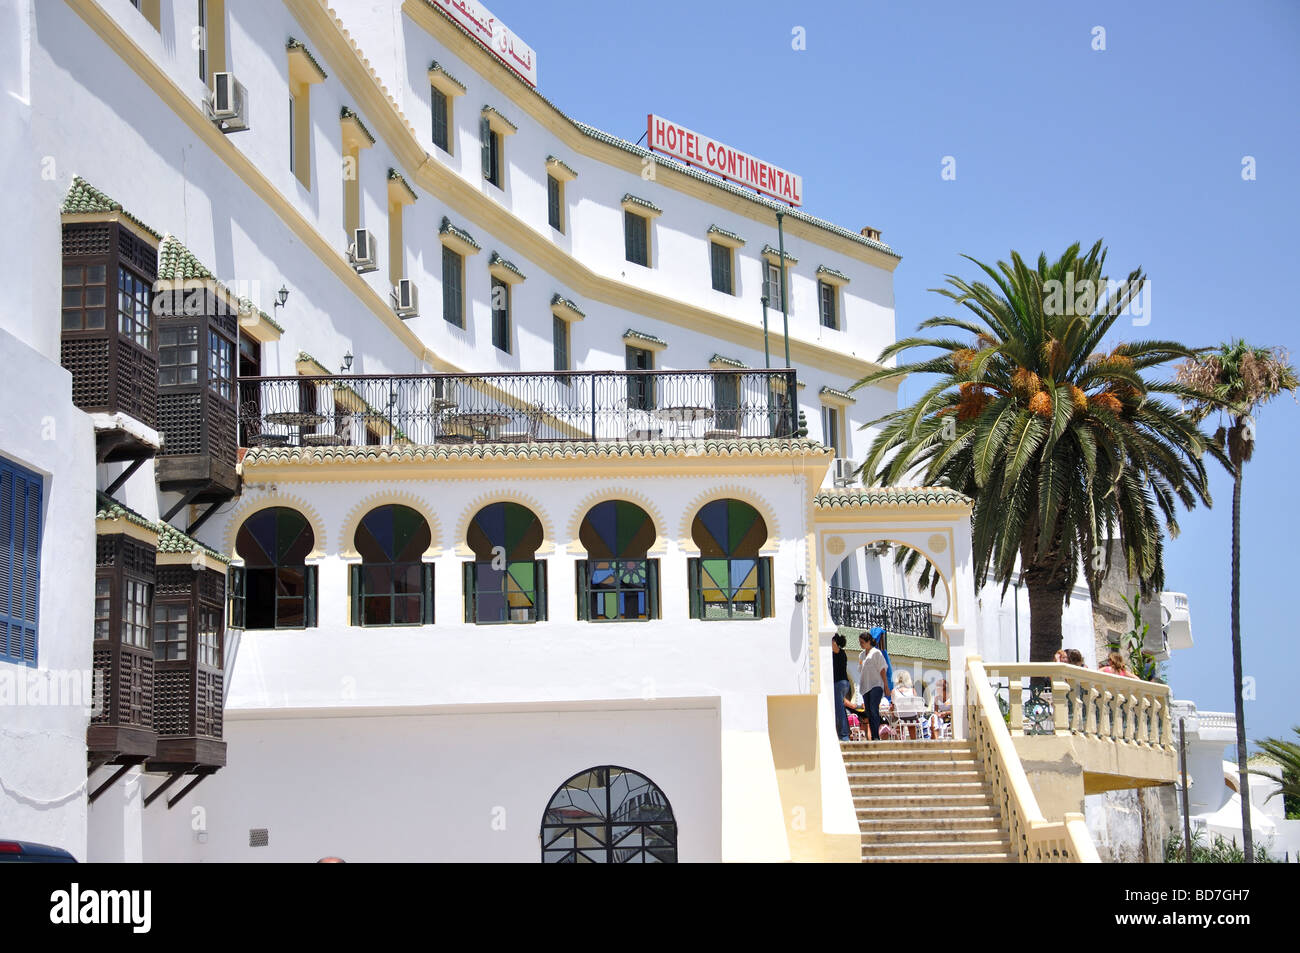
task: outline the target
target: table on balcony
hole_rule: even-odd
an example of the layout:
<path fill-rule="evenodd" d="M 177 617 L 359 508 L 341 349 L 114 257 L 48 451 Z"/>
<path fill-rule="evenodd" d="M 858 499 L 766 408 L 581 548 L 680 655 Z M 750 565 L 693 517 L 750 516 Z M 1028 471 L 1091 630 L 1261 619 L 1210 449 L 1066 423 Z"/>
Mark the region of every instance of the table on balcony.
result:
<path fill-rule="evenodd" d="M 466 428 L 472 432 L 475 440 L 482 439 L 491 440 L 494 429 L 509 421 L 510 417 L 504 413 L 488 411 L 463 411 L 456 413 L 448 414 L 444 419 L 445 424 L 454 428 Z"/>
<path fill-rule="evenodd" d="M 301 435 L 299 439 L 301 445 L 314 447 L 343 446 L 349 442 L 342 436 L 335 433 L 312 433 Z"/>
<path fill-rule="evenodd" d="M 265 418 L 266 422 L 271 424 L 289 426 L 317 426 L 325 423 L 326 417 L 320 413 L 309 411 L 284 411 L 267 414 Z"/>
<path fill-rule="evenodd" d="M 654 412 L 656 416 L 674 425 L 674 437 L 693 436 L 692 426 L 695 422 L 711 418 L 714 414 L 713 409 L 708 407 L 688 405 L 679 405 L 659 408 Z"/>

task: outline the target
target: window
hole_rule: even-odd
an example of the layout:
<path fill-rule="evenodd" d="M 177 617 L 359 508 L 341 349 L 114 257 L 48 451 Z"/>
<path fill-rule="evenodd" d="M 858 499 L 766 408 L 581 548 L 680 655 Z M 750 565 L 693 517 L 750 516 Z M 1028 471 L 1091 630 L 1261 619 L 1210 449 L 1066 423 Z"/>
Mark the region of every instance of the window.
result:
<path fill-rule="evenodd" d="M 839 329 L 837 302 L 837 289 L 835 285 L 828 282 L 819 280 L 818 284 L 821 324 L 826 327 L 833 329 Z"/>
<path fill-rule="evenodd" d="M 548 220 L 551 227 L 560 232 L 565 232 L 563 217 L 563 183 L 553 175 L 548 175 Z"/>
<path fill-rule="evenodd" d="M 197 0 L 198 56 L 199 77 L 206 85 L 208 81 L 206 40 L 207 16 L 207 0 Z"/>
<path fill-rule="evenodd" d="M 715 423 L 715 428 L 720 431 L 739 432 L 740 404 L 740 374 L 733 372 L 718 372 L 713 375 Z"/>
<path fill-rule="evenodd" d="M 567 371 L 572 369 L 570 349 L 570 332 L 569 323 L 553 313 L 553 336 L 554 370 L 559 371 Z M 569 383 L 569 378 L 560 378 L 562 383 Z"/>
<path fill-rule="evenodd" d="M 436 86 L 431 86 L 432 126 L 432 140 L 434 144 L 445 152 L 450 153 L 449 142 L 449 96 Z"/>
<path fill-rule="evenodd" d="M 710 502 L 700 509 L 692 524 L 692 537 L 702 555 L 688 561 L 690 608 L 691 618 L 704 620 L 753 619 L 773 616 L 771 558 L 759 556 L 759 550 L 767 542 L 768 532 L 764 520 L 752 506 L 739 500 L 725 499 Z"/>
<path fill-rule="evenodd" d="M 240 587 L 232 593 L 232 626 L 236 626 L 236 618 L 248 629 L 308 628 L 316 626 L 316 566 L 305 566 L 305 559 L 315 546 L 314 534 L 307 520 L 295 510 L 283 507 L 270 507 L 249 517 L 239 529 L 236 539 L 236 552 L 246 563 L 238 579 L 232 575 L 232 582 Z M 235 606 L 236 599 L 242 603 L 242 614 Z"/>
<path fill-rule="evenodd" d="M 214 73 L 226 71 L 225 56 L 225 0 L 197 0 L 198 50 L 199 77 L 207 87 L 211 87 L 211 78 Z"/>
<path fill-rule="evenodd" d="M 286 45 L 288 62 L 289 110 L 289 154 L 291 170 L 304 188 L 311 190 L 311 144 L 312 128 L 310 112 L 311 86 L 325 81 L 326 75 L 304 44 L 290 37 Z"/>
<path fill-rule="evenodd" d="M 298 129 L 296 118 L 297 98 L 296 94 L 291 92 L 288 103 L 288 116 L 289 166 L 291 171 L 298 175 L 297 148 Z"/>
<path fill-rule="evenodd" d="M 535 558 L 536 550 L 541 544 L 543 535 L 541 523 L 533 513 L 522 505 L 507 502 L 488 505 L 479 511 L 471 522 L 466 540 L 475 558 L 464 565 L 465 621 L 478 624 L 545 621 L 547 617 L 546 562 Z"/>
<path fill-rule="evenodd" d="M 502 163 L 503 143 L 503 138 L 501 133 L 493 128 L 488 116 L 482 116 L 481 121 L 481 143 L 483 170 L 484 178 L 499 189 L 503 189 Z"/>
<path fill-rule="evenodd" d="M 839 408 L 830 406 L 823 406 L 822 411 L 823 421 L 823 445 L 834 449 L 836 457 L 843 457 L 842 446 L 840 412 Z"/>
<path fill-rule="evenodd" d="M 510 297 L 510 286 L 500 279 L 493 276 L 491 283 L 492 339 L 495 347 L 507 353 L 511 352 Z"/>
<path fill-rule="evenodd" d="M 119 332 L 144 350 L 152 350 L 151 331 L 151 291 L 149 282 L 123 267 L 119 266 L 118 289 Z"/>
<path fill-rule="evenodd" d="M 647 559 L 647 551 L 656 539 L 656 530 L 648 514 L 637 505 L 626 501 L 608 501 L 596 505 L 587 514 L 580 527 L 580 538 L 589 558 L 577 562 L 578 619 L 588 621 L 643 620 L 659 618 L 659 593 L 658 560 Z"/>
<path fill-rule="evenodd" d="M 421 560 L 430 545 L 432 532 L 425 518 L 413 509 L 399 505 L 385 505 L 370 511 L 362 520 L 355 534 L 354 544 L 363 563 L 351 566 L 352 625 L 376 626 L 419 625 L 433 623 L 433 566 Z"/>
<path fill-rule="evenodd" d="M 776 263 L 764 260 L 764 294 L 769 298 L 769 307 L 779 311 L 782 307 L 781 296 L 781 270 Z"/>
<path fill-rule="evenodd" d="M 223 668 L 221 640 L 221 611 L 210 607 L 200 607 L 197 646 L 197 663 L 214 668 Z"/>
<path fill-rule="evenodd" d="M 198 328 L 194 325 L 164 325 L 159 332 L 159 385 L 195 384 L 198 380 Z"/>
<path fill-rule="evenodd" d="M 628 391 L 628 408 L 634 410 L 650 410 L 655 408 L 654 379 L 650 374 L 629 374 L 627 383 Z M 651 371 L 655 368 L 653 351 L 628 345 L 625 354 L 626 366 L 629 371 Z"/>
<path fill-rule="evenodd" d="M 553 795 L 544 813 L 541 830 L 542 857 L 543 863 L 677 863 L 677 828 L 670 803 L 662 791 L 647 777 L 625 768 L 607 765 L 586 770 L 568 779 Z"/>
<path fill-rule="evenodd" d="M 444 244 L 442 256 L 443 316 L 447 322 L 461 328 L 465 327 L 463 299 L 463 257 Z"/>
<path fill-rule="evenodd" d="M 128 575 L 123 577 L 123 596 L 121 626 L 121 643 L 144 649 L 151 648 L 152 584 Z"/>
<path fill-rule="evenodd" d="M 232 373 L 234 344 L 214 330 L 209 329 L 208 377 L 208 386 L 213 393 L 228 401 L 233 400 L 233 382 Z"/>
<path fill-rule="evenodd" d="M 154 606 L 154 626 L 153 639 L 154 659 L 163 661 L 187 659 L 189 610 L 189 603 L 160 603 Z"/>
<path fill-rule="evenodd" d="M 103 330 L 106 325 L 107 290 L 107 267 L 103 265 L 76 265 L 63 267 L 63 299 L 62 330 Z"/>
<path fill-rule="evenodd" d="M 728 294 L 734 294 L 734 289 L 732 271 L 732 258 L 733 252 L 731 248 L 717 242 L 710 242 L 712 273 L 712 286 L 714 290 Z"/>
<path fill-rule="evenodd" d="M 39 606 L 43 479 L 37 474 L 0 458 L 0 660 L 35 667 L 38 659 L 38 610 Z"/>
<path fill-rule="evenodd" d="M 110 639 L 112 576 L 97 576 L 95 583 L 95 611 L 94 640 L 106 640 Z"/>
<path fill-rule="evenodd" d="M 627 261 L 649 267 L 649 219 L 624 209 L 625 229 L 625 257 Z"/>

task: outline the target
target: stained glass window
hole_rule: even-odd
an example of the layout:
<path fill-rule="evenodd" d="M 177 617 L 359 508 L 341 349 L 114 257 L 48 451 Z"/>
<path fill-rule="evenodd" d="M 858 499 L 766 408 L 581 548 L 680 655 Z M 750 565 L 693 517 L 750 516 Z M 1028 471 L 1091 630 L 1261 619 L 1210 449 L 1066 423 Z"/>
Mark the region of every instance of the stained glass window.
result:
<path fill-rule="evenodd" d="M 584 771 L 568 780 L 555 794 L 547 806 L 542 825 L 542 858 L 544 863 L 677 863 L 677 829 L 671 806 L 666 796 L 651 780 L 636 772 L 618 766 L 603 766 Z"/>
<path fill-rule="evenodd" d="M 469 526 L 467 541 L 476 558 L 465 564 L 466 621 L 481 624 L 491 623 L 544 621 L 546 617 L 546 563 L 534 558 L 543 538 L 541 523 L 533 513 L 524 506 L 513 503 L 497 503 L 486 506 L 477 513 Z"/>
<path fill-rule="evenodd" d="M 693 523 L 692 538 L 700 550 L 701 558 L 689 560 L 688 567 L 692 618 L 708 620 L 719 619 L 752 619 L 772 616 L 771 579 L 771 559 L 758 554 L 768 537 L 767 527 L 760 514 L 750 505 L 738 500 L 714 500 L 701 508 Z"/>
<path fill-rule="evenodd" d="M 297 511 L 283 507 L 273 507 L 258 512 L 243 522 L 236 539 L 236 551 L 246 564 L 243 576 L 244 591 L 235 595 L 244 597 L 244 622 L 248 629 L 315 627 L 315 566 L 305 566 L 305 559 L 315 546 L 314 534 L 308 521 Z"/>
<path fill-rule="evenodd" d="M 656 533 L 652 520 L 638 505 L 625 501 L 608 501 L 596 505 L 585 517 L 580 528 L 580 539 L 590 559 L 579 561 L 577 568 L 579 591 L 578 618 L 593 621 L 654 619 L 659 617 L 658 561 L 646 559 L 646 553 L 655 540 Z"/>
<path fill-rule="evenodd" d="M 364 516 L 355 536 L 355 546 L 362 559 L 362 565 L 352 567 L 353 623 L 369 626 L 418 625 L 432 622 L 432 565 L 422 562 L 422 555 L 430 546 L 431 534 L 428 522 L 416 510 L 400 505 L 385 505 L 372 510 Z"/>

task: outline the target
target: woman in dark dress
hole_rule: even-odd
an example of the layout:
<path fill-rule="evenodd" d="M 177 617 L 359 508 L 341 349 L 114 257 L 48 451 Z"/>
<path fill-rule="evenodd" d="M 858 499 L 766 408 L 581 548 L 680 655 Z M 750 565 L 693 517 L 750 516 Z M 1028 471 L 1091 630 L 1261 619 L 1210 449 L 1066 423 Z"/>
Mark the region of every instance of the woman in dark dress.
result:
<path fill-rule="evenodd" d="M 840 741 L 849 741 L 848 713 L 844 699 L 849 696 L 852 686 L 847 669 L 847 657 L 845 651 L 846 639 L 841 635 L 837 634 L 832 637 L 832 650 L 835 718 L 837 734 Z"/>

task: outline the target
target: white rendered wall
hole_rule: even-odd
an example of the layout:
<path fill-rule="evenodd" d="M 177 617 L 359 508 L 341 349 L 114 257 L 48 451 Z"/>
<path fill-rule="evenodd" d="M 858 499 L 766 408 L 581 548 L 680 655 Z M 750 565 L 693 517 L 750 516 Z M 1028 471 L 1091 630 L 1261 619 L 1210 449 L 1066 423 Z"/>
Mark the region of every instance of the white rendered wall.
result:
<path fill-rule="evenodd" d="M 574 774 L 603 764 L 625 767 L 645 775 L 661 789 L 671 805 L 678 830 L 680 862 L 715 862 L 723 859 L 720 736 L 716 699 L 682 699 L 671 701 L 600 702 L 574 706 L 478 706 L 472 711 L 452 708 L 395 714 L 391 712 L 287 712 L 273 717 L 230 714 L 225 725 L 232 761 L 169 812 L 158 802 L 151 806 L 144 858 L 151 861 L 313 861 L 332 854 L 350 861 L 471 861 L 536 863 L 541 857 L 539 834 L 543 811 L 558 788 Z M 249 829 L 267 828 L 269 846 L 249 848 Z"/>
<path fill-rule="evenodd" d="M 37 668 L 0 662 L 0 831 L 4 836 L 64 847 L 80 860 L 86 860 L 86 730 L 88 722 L 94 595 L 94 439 L 88 416 L 71 404 L 71 377 L 66 371 L 4 330 L 14 318 L 5 303 L 0 307 L 0 353 L 5 356 L 5 373 L 0 376 L 0 456 L 44 476 Z"/>

